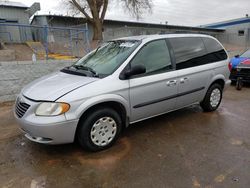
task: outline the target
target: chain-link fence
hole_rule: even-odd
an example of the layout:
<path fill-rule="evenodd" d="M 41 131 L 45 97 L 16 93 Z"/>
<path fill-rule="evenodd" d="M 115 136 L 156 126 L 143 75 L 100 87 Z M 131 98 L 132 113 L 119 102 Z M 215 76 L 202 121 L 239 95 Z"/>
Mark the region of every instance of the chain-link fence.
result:
<path fill-rule="evenodd" d="M 0 41 L 5 44 L 8 48 L 12 49 L 14 45 L 26 45 L 30 48 L 32 52 L 38 56 L 43 56 L 46 58 L 65 58 L 65 56 L 72 57 L 72 58 L 76 57 L 80 57 L 89 52 L 90 48 L 88 32 L 88 29 L 86 24 L 68 27 L 52 27 L 46 26 L 28 25 L 6 24 L 0 24 Z"/>
<path fill-rule="evenodd" d="M 79 57 L 84 56 L 91 49 L 90 45 L 88 28 L 86 24 L 67 27 L 55 27 L 31 25 L 26 25 L 8 24 L 0 23 L 0 42 L 4 42 L 8 48 L 14 50 L 17 58 L 26 55 L 24 59 L 30 60 L 33 53 L 37 55 L 37 58 L 44 59 L 42 58 L 61 59 Z M 212 35 L 218 39 L 227 49 L 231 56 L 241 53 L 250 47 L 250 29 L 242 35 L 238 33 L 226 33 L 228 32 L 221 33 L 201 31 L 193 31 L 162 28 L 123 27 L 119 28 L 106 28 L 103 35 L 105 41 L 122 37 L 140 35 L 158 34 L 177 33 L 199 33 Z M 21 44 L 26 45 L 27 48 L 19 45 Z"/>

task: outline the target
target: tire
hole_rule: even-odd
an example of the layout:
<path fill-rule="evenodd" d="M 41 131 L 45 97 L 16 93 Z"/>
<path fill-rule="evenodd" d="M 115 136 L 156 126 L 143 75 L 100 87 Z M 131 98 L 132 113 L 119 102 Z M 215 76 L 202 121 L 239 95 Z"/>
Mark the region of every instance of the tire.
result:
<path fill-rule="evenodd" d="M 114 110 L 110 108 L 104 107 L 100 108 L 95 109 L 86 115 L 86 117 L 81 119 L 79 123 L 79 127 L 77 131 L 77 138 L 80 145 L 86 150 L 94 152 L 103 150 L 108 148 L 112 146 L 118 138 L 120 134 L 122 126 L 122 123 L 121 118 L 118 113 Z"/>
<path fill-rule="evenodd" d="M 242 90 L 242 85 L 243 87 L 242 81 L 237 81 L 236 84 L 236 89 L 238 90 Z"/>
<path fill-rule="evenodd" d="M 221 102 L 222 98 L 222 94 L 223 94 L 222 90 L 222 86 L 219 84 L 216 83 L 211 86 L 210 87 L 207 92 L 204 99 L 200 104 L 202 108 L 205 112 L 211 112 L 216 110 L 219 106 Z"/>

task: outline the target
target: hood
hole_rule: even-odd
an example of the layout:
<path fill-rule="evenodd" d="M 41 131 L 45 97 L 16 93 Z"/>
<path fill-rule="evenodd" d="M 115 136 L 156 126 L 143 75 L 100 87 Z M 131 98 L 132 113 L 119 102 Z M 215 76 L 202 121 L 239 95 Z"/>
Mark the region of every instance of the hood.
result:
<path fill-rule="evenodd" d="M 250 66 L 250 59 L 248 59 L 240 63 L 237 67 L 238 68 L 248 68 L 249 70 Z"/>
<path fill-rule="evenodd" d="M 45 101 L 54 101 L 61 97 L 61 96 L 66 94 L 78 88 L 88 84 L 97 80 L 99 79 L 97 78 L 87 77 L 69 74 L 61 72 L 57 72 L 43 77 L 34 81 L 29 84 L 23 89 L 22 94 L 27 97 L 34 100 Z"/>

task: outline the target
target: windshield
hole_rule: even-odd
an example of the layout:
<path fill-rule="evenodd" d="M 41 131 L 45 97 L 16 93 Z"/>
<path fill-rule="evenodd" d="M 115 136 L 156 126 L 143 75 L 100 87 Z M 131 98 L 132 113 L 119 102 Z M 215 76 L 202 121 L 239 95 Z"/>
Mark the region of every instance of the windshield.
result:
<path fill-rule="evenodd" d="M 86 75 L 84 76 L 89 76 L 89 74 L 95 77 L 104 77 L 109 75 L 113 73 L 128 57 L 140 43 L 140 41 L 124 40 L 116 40 L 118 41 L 113 41 L 107 42 L 102 45 L 95 50 L 91 52 L 87 55 L 81 59 L 76 62 L 72 67 L 67 68 L 71 71 L 81 72 Z"/>
<path fill-rule="evenodd" d="M 245 52 L 240 56 L 243 57 L 250 58 L 250 50 L 249 50 Z"/>

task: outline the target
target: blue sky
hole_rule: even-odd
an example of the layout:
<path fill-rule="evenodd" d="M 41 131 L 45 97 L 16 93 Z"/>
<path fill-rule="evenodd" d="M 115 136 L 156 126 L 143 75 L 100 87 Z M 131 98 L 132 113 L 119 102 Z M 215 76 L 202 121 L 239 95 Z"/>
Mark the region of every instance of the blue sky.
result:
<path fill-rule="evenodd" d="M 250 5 L 249 0 L 189 0 L 153 0 L 153 6 L 152 13 L 145 12 L 140 21 L 146 22 L 157 23 L 163 23 L 167 22 L 172 25 L 184 25 L 195 26 L 232 19 L 243 17 L 247 14 L 250 14 Z M 36 0 L 36 1 L 41 3 L 42 11 L 39 12 L 39 14 L 47 13 L 56 14 L 67 14 L 67 10 L 63 6 L 62 0 Z M 106 18 L 110 19 L 125 20 L 137 20 L 121 7 L 112 5 L 109 8 Z M 31 5 L 35 0 L 14 0 L 27 4 L 25 5 Z"/>

